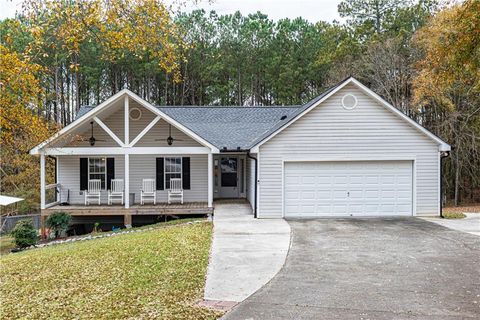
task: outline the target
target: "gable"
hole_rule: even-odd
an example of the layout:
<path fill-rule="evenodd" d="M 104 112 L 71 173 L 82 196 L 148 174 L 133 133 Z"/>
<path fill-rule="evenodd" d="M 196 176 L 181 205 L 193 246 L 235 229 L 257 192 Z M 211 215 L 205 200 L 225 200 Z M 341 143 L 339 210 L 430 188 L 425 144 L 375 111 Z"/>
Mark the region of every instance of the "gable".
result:
<path fill-rule="evenodd" d="M 61 130 L 56 134 L 29 151 L 32 154 L 39 154 L 41 150 L 47 147 L 57 148 L 66 146 L 71 147 L 90 147 L 88 139 L 91 135 L 91 124 L 93 121 L 93 127 L 94 135 L 97 140 L 95 147 L 99 146 L 128 147 L 125 144 L 125 112 L 124 106 L 128 101 L 130 111 L 134 108 L 141 110 L 142 118 L 137 121 L 129 117 L 129 139 L 130 147 L 134 143 L 145 143 L 149 138 L 151 142 L 157 140 L 152 136 L 158 128 L 165 128 L 160 130 L 161 135 L 169 131 L 168 127 L 172 125 L 172 137 L 174 132 L 190 145 L 202 145 L 211 149 L 215 152 L 219 152 L 217 148 L 201 137 L 136 95 L 125 89 L 111 97 L 95 108 L 87 108 L 84 113 L 73 122 Z M 135 141 L 135 138 L 148 129 L 139 141 Z M 163 141 L 159 141 L 155 146 L 162 146 Z M 179 145 L 181 141 L 177 141 Z"/>
<path fill-rule="evenodd" d="M 406 146 L 414 144 L 420 148 L 426 148 L 430 150 L 438 150 L 438 143 L 413 126 L 369 95 L 362 89 L 353 83 L 349 83 L 340 89 L 323 102 L 312 109 L 262 145 L 262 150 L 267 149 L 274 145 L 281 145 L 286 146 L 294 152 L 298 149 L 312 148 L 322 150 L 326 153 L 334 152 L 348 154 L 352 152 L 366 151 L 379 149 L 383 150 L 394 149 L 398 146 Z M 353 95 L 357 101 L 356 106 L 350 110 L 342 105 L 342 99 L 347 95 Z"/>
<path fill-rule="evenodd" d="M 414 129 L 418 135 L 422 135 L 428 138 L 438 146 L 438 150 L 443 151 L 448 151 L 452 148 L 448 144 L 427 130 L 387 102 L 368 88 L 353 78 L 348 78 L 330 89 L 325 93 L 306 104 L 300 112 L 291 120 L 287 123 L 281 126 L 276 130 L 264 138 L 254 144 L 250 150 L 253 152 L 259 152 L 259 147 L 266 143 L 311 112 L 331 100 L 334 95 L 338 97 L 337 92 L 345 88 L 359 92 L 361 97 L 368 97 L 371 99 L 370 104 L 379 105 L 378 112 L 383 111 L 389 112 L 399 120 L 404 122 L 404 124 Z M 337 101 L 337 104 L 341 105 L 341 101 Z M 336 121 L 332 117 L 331 121 Z M 345 90 L 343 96 L 345 95 Z"/>

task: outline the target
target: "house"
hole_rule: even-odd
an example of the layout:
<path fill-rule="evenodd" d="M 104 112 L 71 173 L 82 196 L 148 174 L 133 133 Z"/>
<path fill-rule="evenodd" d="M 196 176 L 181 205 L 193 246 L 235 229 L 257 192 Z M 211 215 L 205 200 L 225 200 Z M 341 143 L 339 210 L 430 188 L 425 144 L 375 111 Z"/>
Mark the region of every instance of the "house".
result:
<path fill-rule="evenodd" d="M 154 106 L 128 90 L 122 90 L 96 107 L 82 107 L 74 121 L 49 139 L 32 149 L 30 153 L 41 157 L 41 208 L 44 215 L 59 209 L 80 215 L 125 215 L 125 224 L 131 223 L 131 216 L 139 214 L 172 214 L 212 212 L 215 198 L 244 198 L 248 200 L 258 218 L 278 218 L 360 216 L 399 216 L 434 215 L 440 212 L 440 187 L 441 159 L 450 149 L 449 145 L 395 108 L 351 76 L 304 105 L 267 107 L 176 107 Z M 107 195 L 111 179 L 121 179 L 125 196 L 123 205 L 107 205 Z M 166 204 L 171 178 L 182 180 L 184 204 Z M 85 205 L 85 194 L 89 180 L 101 180 L 100 205 Z M 139 205 L 144 179 L 154 179 L 156 204 Z M 56 185 L 45 186 L 45 157 L 54 157 L 56 161 Z M 47 192 L 57 192 L 51 204 L 46 202 Z M 67 202 L 69 206 L 58 207 L 61 202 Z"/>

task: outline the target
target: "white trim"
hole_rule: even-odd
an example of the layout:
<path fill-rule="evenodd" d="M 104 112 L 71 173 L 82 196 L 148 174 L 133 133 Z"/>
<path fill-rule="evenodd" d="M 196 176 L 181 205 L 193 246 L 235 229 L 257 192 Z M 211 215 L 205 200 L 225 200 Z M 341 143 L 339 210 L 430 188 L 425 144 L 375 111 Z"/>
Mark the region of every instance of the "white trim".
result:
<path fill-rule="evenodd" d="M 129 139 L 130 141 L 129 134 L 130 129 L 129 122 L 129 100 L 128 95 L 125 95 L 124 100 L 124 132 L 125 138 L 124 136 L 125 141 L 125 145 L 129 145 Z"/>
<path fill-rule="evenodd" d="M 165 114 L 155 107 L 129 90 L 127 89 L 123 89 L 109 98 L 99 105 L 68 125 L 51 137 L 30 150 L 30 154 L 34 155 L 38 155 L 43 148 L 47 145 L 61 136 L 71 131 L 98 114 L 104 109 L 108 107 L 120 98 L 125 95 L 125 115 L 126 113 L 125 122 L 125 144 L 129 144 L 128 134 L 129 134 L 128 123 L 129 125 L 128 116 L 128 98 L 131 98 L 153 113 L 162 117 L 166 121 L 174 126 L 201 144 L 211 149 L 212 153 L 220 153 L 219 149 L 177 121 Z"/>
<path fill-rule="evenodd" d="M 40 202 L 40 208 L 42 209 L 46 209 L 46 193 L 45 195 L 46 189 L 46 182 L 45 165 L 46 167 L 45 158 L 45 154 L 43 153 L 41 154 L 40 155 L 40 197 L 41 195 Z"/>
<path fill-rule="evenodd" d="M 347 85 L 351 83 L 355 84 L 369 95 L 378 101 L 382 105 L 389 109 L 398 116 L 420 131 L 439 144 L 439 151 L 448 151 L 452 148 L 448 144 L 436 136 L 386 101 L 370 89 L 352 77 L 351 77 L 339 85 L 325 96 L 298 115 L 288 123 L 259 142 L 250 149 L 252 153 L 259 153 L 259 147 L 287 128 L 292 124 L 316 107 L 340 90 Z"/>
<path fill-rule="evenodd" d="M 355 95 L 351 94 L 352 93 L 348 93 L 344 95 L 341 100 L 342 106 L 344 109 L 349 110 L 354 110 L 358 103 L 358 101 Z M 349 96 L 351 96 L 354 100 L 354 105 L 350 107 L 346 106 L 345 103 L 345 98 Z"/>
<path fill-rule="evenodd" d="M 207 174 L 208 174 L 207 185 L 208 190 L 207 193 L 207 197 L 208 207 L 213 207 L 213 155 L 210 151 L 210 153 L 208 153 L 208 157 Z"/>
<path fill-rule="evenodd" d="M 62 129 L 51 137 L 30 150 L 30 154 L 34 155 L 38 155 L 41 149 L 42 149 L 48 144 L 65 134 L 79 126 L 85 122 L 91 119 L 91 117 L 96 115 L 106 107 L 110 105 L 117 100 L 127 92 L 127 90 L 123 89 L 100 104 L 85 114 Z"/>
<path fill-rule="evenodd" d="M 129 145 L 129 147 L 133 147 L 146 133 L 150 131 L 153 127 L 161 118 L 160 116 L 156 116 L 138 135 L 137 136 Z"/>
<path fill-rule="evenodd" d="M 88 147 L 69 147 L 67 148 L 46 148 L 44 151 L 45 155 L 95 155 L 107 155 L 140 154 L 161 154 L 166 155 L 173 154 L 171 155 L 190 154 L 207 154 L 212 151 L 206 147 L 98 147 L 94 148 Z"/>
<path fill-rule="evenodd" d="M 215 153 L 220 153 L 219 149 L 186 127 L 180 123 L 158 109 L 131 91 L 127 91 L 131 98 L 149 110 L 153 113 L 159 115 L 166 121 L 192 138 L 201 144 L 211 149 Z"/>
<path fill-rule="evenodd" d="M 261 171 L 260 168 L 260 153 L 258 152 L 256 156 L 257 160 L 257 181 L 255 182 L 257 185 L 257 190 L 256 195 L 255 193 L 257 207 L 256 208 L 256 214 L 257 218 L 260 218 L 260 187 L 261 189 L 260 176 Z"/>
<path fill-rule="evenodd" d="M 441 192 L 441 156 L 442 152 L 438 152 L 437 169 L 437 182 L 438 184 L 437 189 L 438 199 L 437 210 L 437 214 L 440 215 L 441 214 L 440 209 L 441 211 L 441 205 L 443 201 L 442 195 Z"/>
<path fill-rule="evenodd" d="M 130 194 L 129 189 L 130 191 L 129 169 L 130 165 L 129 160 L 129 154 L 125 154 L 124 163 L 124 182 L 125 198 L 125 202 L 124 204 L 125 208 L 129 208 L 130 206 Z"/>
<path fill-rule="evenodd" d="M 130 119 L 135 121 L 140 120 L 142 116 L 142 111 L 138 108 L 134 107 L 130 109 L 129 110 L 129 117 Z M 135 110 L 139 112 L 139 114 L 138 118 L 135 118 L 131 116 L 131 112 Z"/>
<path fill-rule="evenodd" d="M 285 201 L 284 192 L 285 186 L 284 182 L 285 172 L 285 163 L 304 162 L 346 162 L 367 161 L 371 162 L 388 161 L 412 161 L 412 216 L 416 217 L 417 213 L 416 206 L 417 201 L 416 196 L 416 163 L 417 161 L 416 156 L 385 156 L 375 157 L 373 160 L 371 156 L 355 156 L 353 157 L 325 158 L 317 159 L 309 158 L 301 159 L 303 158 L 291 159 L 282 159 L 281 172 L 281 188 L 282 218 L 285 218 Z"/>
<path fill-rule="evenodd" d="M 104 161 L 104 167 L 105 171 L 104 174 L 105 184 L 103 189 L 100 185 L 102 191 L 104 191 L 108 190 L 107 181 L 107 170 L 108 172 L 107 165 L 107 156 L 94 156 L 92 157 L 87 157 L 88 168 L 87 171 L 87 184 L 89 180 L 90 182 L 90 174 L 102 174 L 100 173 L 90 172 L 90 159 L 103 159 Z"/>
<path fill-rule="evenodd" d="M 110 130 L 106 124 L 102 122 L 99 118 L 95 116 L 93 119 L 112 139 L 116 141 L 118 145 L 123 146 L 125 145 L 121 139 Z"/>
<path fill-rule="evenodd" d="M 163 170 L 164 190 L 169 190 L 170 188 L 171 187 L 167 188 L 167 182 L 166 175 L 169 174 L 176 174 L 180 173 L 180 178 L 182 181 L 182 190 L 183 188 L 183 157 L 179 156 L 176 156 L 172 155 L 174 156 L 169 156 L 163 157 L 164 166 Z M 180 159 L 180 172 L 175 172 L 169 171 L 167 174 L 166 167 L 166 160 L 167 158 L 172 159 Z"/>

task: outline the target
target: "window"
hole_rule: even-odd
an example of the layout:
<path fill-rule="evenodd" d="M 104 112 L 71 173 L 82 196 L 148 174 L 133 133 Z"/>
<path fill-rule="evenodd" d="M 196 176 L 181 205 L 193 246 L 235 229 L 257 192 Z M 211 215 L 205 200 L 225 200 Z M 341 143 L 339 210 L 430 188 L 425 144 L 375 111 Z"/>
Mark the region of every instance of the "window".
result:
<path fill-rule="evenodd" d="M 106 159 L 104 158 L 89 158 L 89 174 L 88 176 L 89 180 L 96 179 L 102 180 L 101 181 L 101 188 L 105 190 L 106 182 Z"/>
<path fill-rule="evenodd" d="M 182 178 L 182 158 L 180 157 L 166 157 L 165 160 L 164 166 L 165 166 L 164 170 L 165 180 L 165 189 L 170 189 L 170 179 L 175 178 Z"/>

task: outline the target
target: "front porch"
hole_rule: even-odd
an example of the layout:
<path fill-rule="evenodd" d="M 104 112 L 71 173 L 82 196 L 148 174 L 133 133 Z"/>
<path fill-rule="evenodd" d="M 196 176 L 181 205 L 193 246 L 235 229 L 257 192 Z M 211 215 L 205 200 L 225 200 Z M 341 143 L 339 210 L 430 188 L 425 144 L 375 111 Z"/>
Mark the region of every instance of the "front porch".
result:
<path fill-rule="evenodd" d="M 45 236 L 45 221 L 48 216 L 56 212 L 65 212 L 69 214 L 73 217 L 92 217 L 123 216 L 124 226 L 132 226 L 132 216 L 146 216 L 150 215 L 179 217 L 181 216 L 213 214 L 214 210 L 213 206 L 208 206 L 208 202 L 186 202 L 182 204 L 178 203 L 173 204 L 163 203 L 140 205 L 133 205 L 127 208 L 123 205 L 116 204 L 112 205 L 54 205 L 41 211 L 41 234 Z"/>
<path fill-rule="evenodd" d="M 56 205 L 42 211 L 42 216 L 47 216 L 55 212 L 59 212 L 60 211 L 68 213 L 73 216 L 100 216 L 123 215 L 173 215 L 178 216 L 187 215 L 210 214 L 214 212 L 214 207 L 209 207 L 207 202 L 187 202 L 183 204 L 177 203 L 173 204 L 163 203 L 158 203 L 155 205 L 150 204 L 146 205 L 133 205 L 128 208 L 121 205 L 87 205 L 69 205 L 65 206 L 61 205 Z"/>

